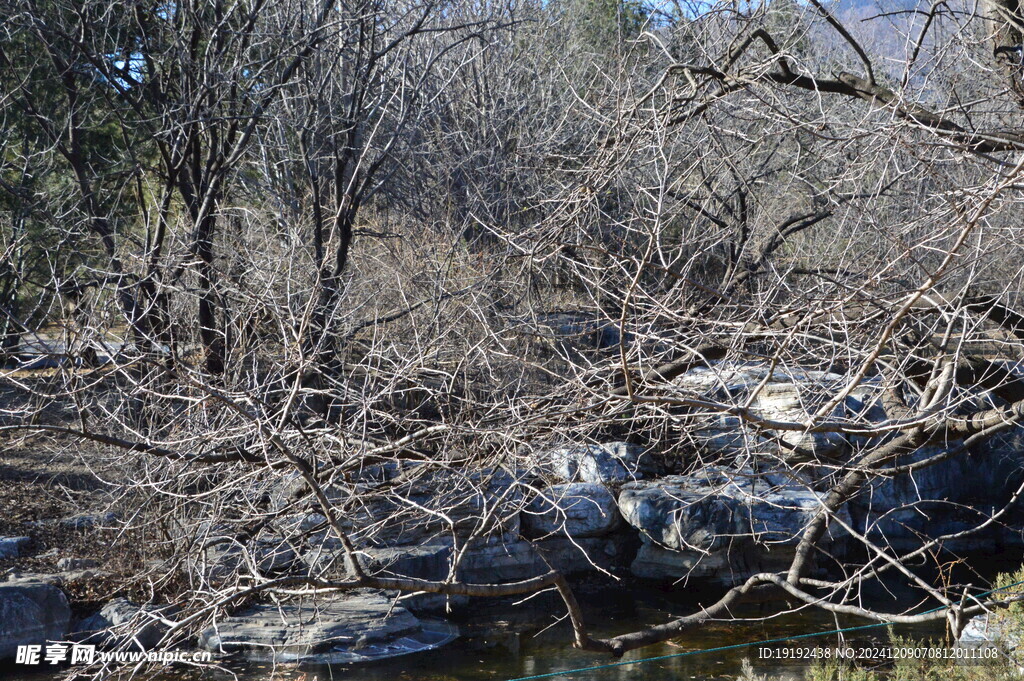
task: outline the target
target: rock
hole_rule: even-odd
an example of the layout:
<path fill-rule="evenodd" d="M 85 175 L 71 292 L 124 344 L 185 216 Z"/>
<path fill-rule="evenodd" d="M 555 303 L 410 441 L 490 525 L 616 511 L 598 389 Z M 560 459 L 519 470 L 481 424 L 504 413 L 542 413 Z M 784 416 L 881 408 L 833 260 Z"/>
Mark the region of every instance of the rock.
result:
<path fill-rule="evenodd" d="M 615 573 L 628 568 L 636 553 L 639 542 L 633 532 L 618 532 L 603 537 L 581 538 L 558 537 L 537 541 L 534 546 L 549 566 L 565 575 L 602 571 Z"/>
<path fill-rule="evenodd" d="M 298 554 L 288 543 L 281 539 L 263 538 L 249 541 L 243 544 L 228 537 L 213 537 L 201 551 L 197 551 L 194 557 L 190 557 L 192 568 L 212 583 L 231 578 L 238 573 L 250 574 L 254 565 L 260 574 L 269 575 L 285 573 L 298 561 Z"/>
<path fill-rule="evenodd" d="M 84 570 L 75 570 L 57 573 L 27 573 L 15 572 L 7 575 L 7 583 L 22 585 L 43 584 L 60 587 L 70 583 L 80 583 L 107 578 L 112 575 L 109 571 L 90 569 Z"/>
<path fill-rule="evenodd" d="M 621 336 L 619 325 L 584 312 L 550 312 L 525 321 L 529 334 L 545 339 L 553 344 L 561 356 L 577 357 L 580 351 L 591 350 L 602 350 L 619 346 Z M 626 343 L 632 342 L 632 334 L 626 334 Z"/>
<path fill-rule="evenodd" d="M 19 645 L 44 645 L 48 641 L 59 641 L 64 639 L 68 631 L 70 609 L 65 595 L 57 588 L 42 583 L 26 584 L 9 584 L 0 584 L 0 659 L 14 658 Z"/>
<path fill-rule="evenodd" d="M 467 583 L 496 583 L 523 580 L 543 574 L 552 568 L 567 574 L 601 570 L 611 571 L 626 567 L 635 552 L 636 539 L 633 533 L 616 532 L 602 537 L 573 538 L 557 536 L 531 543 L 510 535 L 482 538 L 473 541 L 464 551 L 456 572 L 457 579 Z M 419 546 L 402 546 L 359 550 L 358 558 L 363 569 L 370 575 L 407 577 L 441 582 L 448 578 L 455 555 L 452 540 L 438 539 Z M 316 575 L 322 570 L 336 570 L 335 575 L 347 575 L 342 566 L 343 554 L 339 549 L 313 549 L 302 557 Z M 445 595 L 423 594 L 410 600 L 409 609 L 424 611 L 446 610 Z M 465 602 L 459 597 L 454 597 L 453 603 L 457 606 Z"/>
<path fill-rule="evenodd" d="M 689 395 L 738 406 L 750 403 L 750 411 L 764 419 L 802 423 L 844 387 L 846 379 L 838 374 L 792 367 L 776 367 L 770 374 L 768 368 L 757 364 L 719 363 L 711 367 L 697 367 L 674 379 L 673 386 Z M 835 433 L 814 433 L 786 430 L 768 433 L 776 437 L 765 437 L 756 433 L 739 418 L 728 414 L 714 414 L 698 418 L 690 432 L 696 445 L 712 454 L 736 456 L 749 453 L 777 455 L 790 462 L 798 462 L 822 457 L 839 458 L 849 453 L 850 445 L 843 435 Z M 834 417 L 844 414 L 845 405 L 839 405 L 833 411 Z M 779 446 L 776 436 L 789 446 Z"/>
<path fill-rule="evenodd" d="M 1007 503 L 1024 480 L 1024 429 L 1019 427 L 1004 431 L 958 455 L 905 475 L 876 479 L 868 484 L 848 504 L 855 528 L 873 540 L 901 552 L 913 550 L 929 539 L 959 532 L 981 523 L 993 512 Z M 1011 526 L 995 523 L 984 532 L 943 543 L 945 549 L 957 553 L 973 551 L 983 544 L 1001 550 L 1023 547 L 1024 542 L 1019 521 L 1013 522 L 1013 512 L 1006 517 Z M 938 445 L 928 445 L 901 457 L 894 464 L 901 465 L 926 460 L 962 446 L 962 441 L 951 441 Z M 862 403 L 870 406 L 872 420 L 884 420 L 886 416 L 877 399 L 872 404 L 870 390 L 864 389 Z M 859 446 L 870 446 L 865 439 L 850 438 Z"/>
<path fill-rule="evenodd" d="M 731 561 L 736 561 L 735 557 L 723 552 L 704 554 L 697 551 L 687 551 L 669 550 L 654 544 L 643 543 L 630 567 L 631 571 L 634 575 L 643 579 L 660 580 L 671 580 L 684 577 L 698 579 L 711 579 L 717 581 L 719 576 L 726 578 L 732 575 Z"/>
<path fill-rule="evenodd" d="M 371 548 L 359 550 L 356 557 L 361 567 L 367 574 L 377 576 L 404 577 L 437 581 L 448 578 L 453 557 L 453 543 L 451 539 L 438 539 L 421 545 Z M 344 551 L 339 547 L 317 547 L 303 555 L 303 561 L 316 572 L 332 572 L 349 576 L 344 564 Z"/>
<path fill-rule="evenodd" d="M 435 648 L 455 638 L 457 631 L 444 623 L 420 621 L 403 607 L 394 605 L 390 599 L 376 593 L 360 592 L 318 601 L 306 599 L 278 604 L 260 604 L 220 620 L 201 634 L 198 643 L 201 648 L 218 653 L 237 653 L 249 660 L 262 661 L 337 664 L 378 659 Z"/>
<path fill-rule="evenodd" d="M 144 650 L 154 649 L 169 628 L 154 617 L 161 615 L 166 616 L 172 614 L 173 607 L 141 606 L 133 604 L 124 598 L 118 598 L 106 603 L 100 611 L 81 621 L 73 638 L 83 642 L 108 647 L 120 646 L 129 641 Z"/>
<path fill-rule="evenodd" d="M 519 481 L 519 477 L 501 469 L 487 469 L 480 471 L 440 470 L 418 464 L 385 485 L 351 485 L 348 492 L 338 486 L 326 489 L 330 498 L 338 500 L 339 508 L 354 498 L 360 499 L 358 506 L 345 509 L 341 516 L 343 528 L 357 546 L 394 546 L 426 543 L 437 537 L 455 535 L 463 538 L 475 534 L 518 534 L 519 513 L 527 487 Z M 339 544 L 331 532 L 325 530 L 311 535 L 308 540 L 312 546 L 333 549 Z"/>
<path fill-rule="evenodd" d="M 634 574 L 649 578 L 720 575 L 727 581 L 733 574 L 745 574 L 769 564 L 780 564 L 790 557 L 804 529 L 821 507 L 821 496 L 806 486 L 770 474 L 757 476 L 749 469 L 727 470 L 713 465 L 687 476 L 669 476 L 660 480 L 630 483 L 622 487 L 618 502 L 620 512 L 628 523 L 639 530 L 643 544 L 633 565 Z M 835 525 L 827 536 L 834 539 L 843 534 Z"/>
<path fill-rule="evenodd" d="M 464 554 L 459 564 L 459 577 L 467 583 L 489 583 L 518 581 L 538 576 L 548 571 L 548 567 L 535 547 L 528 542 L 512 537 L 495 537 L 476 542 Z"/>
<path fill-rule="evenodd" d="M 958 532 L 981 522 L 994 510 L 1005 504 L 1024 480 L 1024 427 L 1005 431 L 959 455 L 906 475 L 875 479 L 850 501 L 847 509 L 854 527 L 876 542 L 901 552 L 913 550 L 929 539 Z M 778 367 L 771 374 L 766 366 L 724 362 L 708 367 L 695 368 L 674 380 L 674 385 L 687 394 L 736 406 L 750 403 L 751 412 L 766 419 L 802 422 L 845 387 L 849 378 L 835 374 L 792 367 Z M 779 446 L 775 439 L 763 437 L 732 415 L 717 415 L 692 417 L 694 444 L 719 457 L 734 457 L 738 467 L 750 461 L 751 455 L 760 463 L 780 458 L 789 463 L 823 459 L 844 460 L 879 443 L 865 436 L 779 431 L 773 434 L 799 451 Z M 879 423 L 887 420 L 881 378 L 866 378 L 832 412 L 830 418 Z M 1001 549 L 1024 548 L 1024 534 L 1019 527 L 1006 528 L 994 524 L 987 532 L 944 543 L 945 548 L 954 552 L 969 551 L 979 542 L 990 543 Z M 713 536 L 722 537 L 736 506 L 720 498 L 714 504 L 703 504 L 707 518 L 698 520 L 696 527 L 706 525 Z M 977 405 L 991 407 L 999 401 L 979 388 L 960 386 L 948 402 L 960 405 L 958 414 Z M 897 465 L 922 461 L 963 445 L 957 440 L 928 446 L 898 458 Z M 689 538 L 702 548 L 700 537 Z M 664 546 L 672 549 L 670 536 Z"/>
<path fill-rule="evenodd" d="M 361 565 L 368 574 L 385 576 L 408 577 L 436 581 L 441 581 L 448 578 L 453 557 L 453 544 L 451 540 L 440 540 L 418 546 L 386 547 L 369 549 L 359 552 L 358 558 Z"/>
<path fill-rule="evenodd" d="M 1015 636 L 1011 635 L 1010 627 L 1003 617 L 994 617 L 990 614 L 982 614 L 971 619 L 961 633 L 958 639 L 958 644 L 965 647 L 983 647 L 991 643 L 1000 642 L 1006 643 L 1011 650 L 1020 647 L 1020 640 Z"/>
<path fill-rule="evenodd" d="M 57 561 L 57 569 L 63 572 L 82 570 L 99 567 L 99 563 L 96 559 L 64 557 Z"/>
<path fill-rule="evenodd" d="M 431 535 L 441 533 L 449 536 L 453 531 L 460 537 L 484 533 L 495 535 L 517 534 L 519 530 L 519 511 L 523 503 L 525 487 L 520 484 L 519 473 L 514 474 L 502 469 L 485 469 L 480 471 L 429 470 L 422 474 L 413 470 L 392 483 L 391 492 L 400 499 L 398 503 L 404 513 L 394 519 L 400 523 L 402 515 L 406 516 L 404 536 L 394 537 L 407 543 L 418 534 L 422 537 L 424 531 Z M 417 507 L 442 512 L 438 515 L 418 511 Z M 441 519 L 441 514 L 451 520 L 451 524 Z"/>
<path fill-rule="evenodd" d="M 31 538 L 23 536 L 21 537 L 4 537 L 0 538 L 0 560 L 5 559 L 17 558 L 23 554 L 23 552 L 31 542 Z"/>
<path fill-rule="evenodd" d="M 1018 676 L 1024 675 L 1024 651 L 1021 646 L 1024 636 L 1019 623 L 1015 623 L 1004 611 L 995 611 L 974 617 L 969 621 L 956 642 L 956 647 L 975 651 L 979 650 L 993 651 L 995 655 L 1016 667 Z M 975 655 L 981 654 L 974 651 Z"/>
<path fill-rule="evenodd" d="M 560 534 L 578 538 L 602 536 L 615 530 L 622 522 L 614 496 L 604 485 L 592 483 L 570 483 L 547 488 L 529 504 L 522 517 L 523 528 L 531 535 L 537 537 Z"/>
<path fill-rule="evenodd" d="M 821 496 L 807 487 L 783 480 L 773 475 L 757 476 L 750 469 L 730 470 L 715 466 L 708 466 L 693 474 L 685 476 L 668 476 L 659 480 L 626 484 L 621 491 L 617 502 L 622 516 L 650 542 L 672 549 L 716 550 L 738 538 L 745 537 L 764 544 L 796 543 L 802 531 L 821 506 Z"/>
<path fill-rule="evenodd" d="M 458 580 L 473 583 L 489 583 L 515 581 L 539 575 L 547 571 L 547 567 L 537 551 L 530 543 L 512 535 L 498 535 L 474 539 L 463 551 L 456 573 Z M 381 576 L 395 576 L 440 581 L 448 578 L 455 555 L 453 540 L 436 538 L 421 545 L 368 548 L 357 550 L 357 560 L 369 574 Z M 341 548 L 324 546 L 312 549 L 303 556 L 303 560 L 316 574 L 325 573 L 343 577 L 349 575 L 343 564 L 345 555 Z"/>
<path fill-rule="evenodd" d="M 652 467 L 642 448 L 637 445 L 621 442 L 573 446 L 553 450 L 542 455 L 539 468 L 549 471 L 564 482 L 584 482 L 614 485 L 645 478 Z"/>
<path fill-rule="evenodd" d="M 444 616 L 454 611 L 466 608 L 472 600 L 469 596 L 432 593 L 407 593 L 403 594 L 395 592 L 389 596 L 396 598 L 401 605 L 417 616 Z"/>
<path fill-rule="evenodd" d="M 100 528 L 104 529 L 113 527 L 119 519 L 118 514 L 111 512 L 107 512 L 102 514 L 82 514 L 61 519 L 56 522 L 61 526 L 77 530 Z"/>
<path fill-rule="evenodd" d="M 254 559 L 258 570 L 265 574 L 279 574 L 287 572 L 295 563 L 299 557 L 296 552 L 285 540 L 264 540 L 257 542 L 254 548 Z"/>

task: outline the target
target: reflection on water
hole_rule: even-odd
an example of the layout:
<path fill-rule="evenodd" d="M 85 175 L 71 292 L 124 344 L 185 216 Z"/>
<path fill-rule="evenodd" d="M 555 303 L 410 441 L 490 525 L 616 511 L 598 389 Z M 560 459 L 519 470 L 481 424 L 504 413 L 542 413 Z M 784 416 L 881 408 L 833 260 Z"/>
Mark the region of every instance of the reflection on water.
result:
<path fill-rule="evenodd" d="M 629 652 L 622 659 L 573 649 L 569 626 L 559 619 L 564 611 L 554 593 L 545 593 L 522 602 L 476 602 L 475 609 L 457 619 L 463 637 L 437 650 L 364 664 L 296 668 L 289 665 L 228 665 L 225 671 L 173 671 L 159 675 L 159 681 L 229 680 L 266 681 L 272 678 L 299 681 L 498 681 L 663 656 L 672 657 L 548 677 L 560 681 L 736 680 L 745 658 L 749 660 L 756 674 L 764 674 L 774 681 L 804 680 L 808 662 L 759 659 L 757 646 L 707 653 L 692 653 L 719 647 L 789 637 L 865 624 L 863 620 L 833 617 L 819 610 L 806 610 L 784 616 L 773 616 L 780 603 L 745 604 L 737 607 L 734 614 L 755 619 L 745 624 L 710 623 L 672 642 Z M 595 584 L 577 585 L 579 599 L 595 635 L 608 636 L 650 626 L 693 611 L 699 601 L 710 602 L 717 595 L 690 588 L 664 591 L 632 585 L 627 589 Z M 841 641 L 836 634 L 801 640 L 793 645 L 862 645 L 887 641 L 885 627 L 857 632 Z M 895 611 L 914 605 L 911 593 L 890 585 L 865 596 L 879 610 Z M 941 638 L 942 623 L 922 627 L 900 627 L 898 633 L 923 638 Z M 23 681 L 48 681 L 57 677 L 58 672 L 26 674 L 24 668 L 17 673 L 0 669 L 0 676 Z"/>
<path fill-rule="evenodd" d="M 556 681 L 736 680 L 746 658 L 756 672 L 776 681 L 804 680 L 808 662 L 759 660 L 757 646 L 707 653 L 698 652 L 719 647 L 801 635 L 863 624 L 863 620 L 837 619 L 820 611 L 809 610 L 780 617 L 772 617 L 780 603 L 747 604 L 738 607 L 735 614 L 756 619 L 745 625 L 710 623 L 669 644 L 662 644 L 627 653 L 621 660 L 571 648 L 571 631 L 566 623 L 551 624 L 562 613 L 552 593 L 522 604 L 492 603 L 480 607 L 459 623 L 464 637 L 438 650 L 362 665 L 339 665 L 291 669 L 247 666 L 232 669 L 247 681 L 264 681 L 270 677 L 325 681 L 343 678 L 347 681 L 498 681 L 632 661 L 638 662 L 549 677 Z M 694 611 L 696 595 L 633 589 L 628 591 L 582 587 L 579 596 L 596 635 L 607 636 L 667 621 L 672 617 Z M 844 638 L 842 643 L 856 646 L 887 641 L 887 631 L 881 627 Z M 901 633 L 927 637 L 941 636 L 941 624 L 931 627 L 901 628 Z M 835 645 L 840 641 L 836 635 L 800 640 L 799 645 Z M 906 595 L 880 594 L 876 602 L 891 600 L 890 609 L 906 603 Z M 671 657 L 641 662 L 645 658 Z"/>

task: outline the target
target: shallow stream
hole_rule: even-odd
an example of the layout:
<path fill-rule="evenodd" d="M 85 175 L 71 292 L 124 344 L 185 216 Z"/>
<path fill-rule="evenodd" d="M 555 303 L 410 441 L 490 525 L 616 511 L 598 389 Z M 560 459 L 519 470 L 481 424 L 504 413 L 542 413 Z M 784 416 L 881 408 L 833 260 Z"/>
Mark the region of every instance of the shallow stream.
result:
<path fill-rule="evenodd" d="M 806 610 L 775 617 L 781 603 L 743 604 L 734 613 L 752 619 L 746 624 L 713 623 L 690 632 L 671 643 L 652 646 L 627 653 L 621 660 L 572 648 L 569 625 L 558 619 L 564 612 L 554 594 L 549 592 L 521 602 L 490 602 L 456 619 L 462 637 L 440 649 L 370 663 L 297 668 L 285 665 L 274 668 L 266 664 L 229 664 L 225 670 L 196 673 L 176 671 L 160 675 L 159 681 L 227 680 L 264 681 L 275 678 L 307 681 L 337 679 L 349 681 L 505 681 L 555 673 L 547 678 L 562 681 L 734 680 L 740 677 L 744 660 L 748 660 L 756 675 L 765 675 L 769 681 L 797 681 L 805 679 L 811 661 L 763 659 L 755 642 L 782 639 L 866 624 L 864 620 L 834 617 L 819 610 Z M 612 588 L 604 584 L 576 584 L 577 594 L 595 636 L 609 636 L 650 626 L 694 611 L 698 601 L 709 602 L 716 595 L 678 587 L 663 591 L 649 587 Z M 889 639 L 886 627 L 879 627 L 841 637 L 834 634 L 786 643 L 791 647 L 883 645 Z M 877 610 L 895 611 L 914 606 L 914 594 L 899 585 L 885 585 L 864 596 Z M 942 622 L 918 627 L 897 626 L 895 633 L 920 639 L 942 639 Z M 18 681 L 42 681 L 56 677 L 58 672 L 7 668 L 0 675 Z M 756 645 L 711 652 L 701 651 L 747 643 Z M 604 666 L 569 674 L 569 670 Z"/>
<path fill-rule="evenodd" d="M 524 603 L 491 603 L 458 622 L 463 637 L 437 650 L 367 664 L 275 670 L 263 664 L 231 668 L 247 681 L 263 681 L 276 674 L 307 681 L 337 679 L 352 681 L 507 681 L 531 676 L 558 673 L 548 678 L 560 681 L 734 680 L 740 676 L 744 659 L 749 661 L 755 673 L 767 675 L 773 681 L 802 681 L 811 663 L 807 661 L 761 659 L 758 645 L 714 652 L 700 652 L 725 646 L 796 636 L 864 624 L 863 620 L 837 619 L 822 612 L 809 610 L 780 617 L 772 616 L 779 603 L 743 604 L 736 612 L 756 619 L 751 624 L 710 624 L 669 643 L 629 652 L 621 660 L 572 648 L 569 625 L 556 620 L 562 612 L 553 594 L 545 594 Z M 653 590 L 620 590 L 586 585 L 577 589 L 587 617 L 596 635 L 607 636 L 659 623 L 694 610 L 693 598 Z M 878 645 L 888 640 L 886 628 L 880 627 L 842 638 L 844 645 Z M 941 638 L 942 624 L 900 629 L 899 634 Z M 840 640 L 835 634 L 791 643 L 802 647 L 835 646 Z M 889 600 L 892 610 L 907 602 L 908 593 L 897 591 L 897 595 L 877 594 L 877 602 Z M 613 665 L 570 674 L 565 671 Z"/>

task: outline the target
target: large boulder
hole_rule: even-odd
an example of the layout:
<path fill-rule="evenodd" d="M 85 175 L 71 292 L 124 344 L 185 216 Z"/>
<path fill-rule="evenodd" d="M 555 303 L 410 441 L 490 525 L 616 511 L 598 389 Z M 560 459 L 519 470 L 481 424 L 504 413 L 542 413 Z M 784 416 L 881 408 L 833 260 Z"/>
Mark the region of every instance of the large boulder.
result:
<path fill-rule="evenodd" d="M 658 580 L 672 580 L 683 578 L 704 579 L 728 584 L 740 581 L 746 574 L 739 565 L 740 561 L 736 552 L 727 552 L 703 553 L 695 551 L 682 551 L 666 549 L 656 544 L 642 543 L 630 567 L 632 574 L 643 579 Z M 745 566 L 747 561 L 742 561 Z"/>
<path fill-rule="evenodd" d="M 963 629 L 956 643 L 956 647 L 967 650 L 962 657 L 978 659 L 999 659 L 1001 664 L 1014 668 L 1018 676 L 1024 676 L 1024 629 L 1020 620 L 1021 615 L 1011 607 L 1011 612 L 999 608 L 972 618 Z"/>
<path fill-rule="evenodd" d="M 618 501 L 620 512 L 627 522 L 638 530 L 643 543 L 632 568 L 636 575 L 647 578 L 675 578 L 691 576 L 717 576 L 724 580 L 761 569 L 775 568 L 789 559 L 803 531 L 821 508 L 822 496 L 803 482 L 772 474 L 756 474 L 748 468 L 733 470 L 709 466 L 693 474 L 627 484 L 621 490 Z M 834 526 L 827 537 L 833 538 L 843 533 Z"/>
<path fill-rule="evenodd" d="M 389 547 L 373 547 L 357 551 L 357 559 L 364 573 L 372 576 L 409 578 L 443 582 L 449 578 L 454 557 L 454 542 L 450 538 L 437 538 L 419 545 L 405 545 Z M 396 593 L 392 596 L 399 598 L 402 605 L 415 614 L 445 612 L 453 608 L 463 606 L 469 601 L 466 596 L 429 593 Z M 344 564 L 344 551 L 336 545 L 330 548 L 319 546 L 312 549 L 303 556 L 303 560 L 316 574 L 331 573 L 352 576 Z"/>
<path fill-rule="evenodd" d="M 193 538 L 199 546 L 187 556 L 190 569 L 205 580 L 214 585 L 233 580 L 238 574 L 250 574 L 254 569 L 262 575 L 275 575 L 288 572 L 298 561 L 298 554 L 289 542 L 280 537 L 268 536 L 238 540 L 231 531 L 220 532 L 221 527 L 212 530 L 205 530 Z"/>
<path fill-rule="evenodd" d="M 15 657 L 19 645 L 44 645 L 49 641 L 61 641 L 67 636 L 71 612 L 66 598 L 61 590 L 51 585 L 39 583 L 0 584 L 0 660 Z"/>
<path fill-rule="evenodd" d="M 484 584 L 489 583 L 518 581 L 541 575 L 548 571 L 548 566 L 531 543 L 510 535 L 478 539 L 470 544 L 462 555 L 458 567 L 458 577 L 466 582 Z"/>
<path fill-rule="evenodd" d="M 887 545 L 898 551 L 911 551 L 925 541 L 945 535 L 956 534 L 979 525 L 1011 499 L 1024 480 L 1024 429 L 1017 427 L 997 434 L 989 439 L 969 447 L 964 452 L 906 474 L 878 478 L 868 483 L 848 505 L 856 529 L 881 545 Z M 1002 523 L 993 524 L 983 532 L 943 541 L 943 548 L 957 553 L 975 551 L 981 543 L 996 549 L 1024 547 L 1024 539 L 1016 513 L 1005 515 Z M 952 440 L 939 444 L 927 445 L 894 461 L 894 466 L 926 461 L 962 447 L 963 441 Z M 859 399 L 871 421 L 882 421 L 887 417 L 878 387 L 870 384 L 861 388 L 850 400 Z M 959 389 L 963 393 L 954 402 L 967 403 L 972 400 L 986 399 L 984 394 Z M 875 445 L 864 438 L 850 438 L 859 450 Z"/>
<path fill-rule="evenodd" d="M 738 363 L 721 363 L 711 366 L 696 367 L 673 380 L 674 389 L 690 397 L 696 397 L 739 407 L 749 404 L 750 411 L 762 419 L 802 423 L 844 387 L 847 379 L 837 374 L 794 367 L 777 367 L 770 369 L 762 365 Z M 842 434 L 808 432 L 797 430 L 768 431 L 763 434 L 757 433 L 738 417 L 729 414 L 716 413 L 697 417 L 689 433 L 697 447 L 713 455 L 741 455 L 749 453 L 772 455 L 792 462 L 821 458 L 839 458 L 849 453 L 849 442 Z M 846 414 L 844 402 L 833 410 L 832 417 Z"/>
<path fill-rule="evenodd" d="M 78 624 L 75 638 L 87 643 L 109 647 L 119 646 L 125 644 L 147 650 L 155 648 L 168 629 L 159 616 L 173 614 L 170 607 L 138 606 L 123 598 L 117 598 L 103 605 L 100 611 L 83 620 Z"/>
<path fill-rule="evenodd" d="M 373 576 L 402 577 L 439 581 L 448 579 L 453 563 L 457 560 L 456 579 L 470 583 L 491 583 L 515 581 L 540 575 L 547 571 L 547 566 L 532 544 L 513 535 L 495 535 L 471 539 L 467 545 L 460 542 L 458 556 L 451 538 L 438 537 L 419 545 L 404 545 L 385 547 L 375 547 L 357 550 L 356 557 L 365 572 Z M 316 572 L 345 576 L 349 576 L 345 566 L 343 549 L 332 544 L 313 548 L 303 556 L 303 561 Z"/>
<path fill-rule="evenodd" d="M 454 639 L 458 631 L 442 622 L 423 622 L 382 594 L 371 592 L 359 592 L 322 600 L 303 599 L 291 602 L 259 604 L 220 620 L 201 633 L 198 641 L 200 648 L 222 654 L 236 654 L 252 661 L 294 662 L 333 664 L 375 660 L 435 648 Z"/>
<path fill-rule="evenodd" d="M 621 525 L 621 517 L 618 511 L 615 496 L 603 485 L 592 483 L 571 483 L 548 487 L 529 504 L 522 517 L 523 530 L 536 537 L 545 537 L 551 535 L 565 535 L 576 538 L 597 537 L 609 534 Z"/>
<path fill-rule="evenodd" d="M 791 544 L 799 541 L 800 534 L 821 507 L 821 495 L 809 486 L 772 474 L 758 475 L 748 468 L 733 470 L 709 465 L 694 474 L 669 476 L 658 480 L 633 483 L 623 486 L 618 501 L 620 513 L 647 541 L 672 549 L 718 550 L 740 538 L 748 538 L 760 544 Z"/>
<path fill-rule="evenodd" d="M 972 618 L 963 629 L 957 642 L 960 647 L 971 648 L 985 648 L 995 645 L 1008 652 L 1012 652 L 1022 647 L 1020 625 L 1015 623 L 1008 618 L 997 613 L 987 613 Z"/>
<path fill-rule="evenodd" d="M 607 485 L 616 485 L 645 478 L 651 472 L 653 467 L 643 448 L 637 445 L 623 442 L 610 442 L 610 443 L 578 445 L 558 448 L 543 452 L 538 463 L 541 471 L 546 472 L 565 482 L 583 482 Z"/>

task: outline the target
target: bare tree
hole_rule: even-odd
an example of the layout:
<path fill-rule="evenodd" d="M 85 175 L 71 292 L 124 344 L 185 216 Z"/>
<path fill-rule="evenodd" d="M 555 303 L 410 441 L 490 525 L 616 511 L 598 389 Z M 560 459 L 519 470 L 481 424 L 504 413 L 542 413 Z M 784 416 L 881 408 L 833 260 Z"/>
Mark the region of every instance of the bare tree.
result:
<path fill-rule="evenodd" d="M 4 373 L 25 398 L 0 424 L 4 436 L 67 435 L 100 443 L 122 472 L 118 503 L 141 510 L 129 523 L 166 560 L 146 578 L 183 608 L 167 621 L 166 642 L 185 642 L 230 607 L 264 596 L 374 588 L 392 592 L 494 597 L 558 589 L 580 648 L 616 654 L 669 639 L 710 620 L 731 620 L 733 603 L 755 592 L 781 593 L 797 604 L 889 623 L 948 618 L 953 631 L 1001 599 L 979 602 L 927 581 L 916 560 L 1010 521 L 1024 485 L 988 505 L 920 498 L 897 509 L 872 505 L 873 489 L 973 454 L 1020 426 L 1024 392 L 1017 370 L 1024 320 L 1019 314 L 1020 112 L 1016 10 L 937 5 L 876 29 L 905 37 L 905 51 L 876 57 L 863 45 L 888 46 L 818 3 L 650 12 L 626 4 L 597 19 L 548 6 L 362 0 L 354 4 L 244 1 L 110 9 L 104 4 L 17 3 L 6 17 L 0 59 L 12 75 L 2 107 L 32 134 L 2 162 L 11 228 L 31 220 L 78 258 L 54 261 L 45 289 L 75 310 L 70 325 L 96 356 L 89 362 L 70 344 L 55 383 L 36 383 Z M 521 542 L 517 523 L 540 506 L 560 503 L 543 455 L 563 444 L 613 440 L 642 444 L 664 473 L 706 477 L 714 495 L 741 488 L 747 509 L 791 491 L 810 501 L 784 530 L 742 526 L 730 535 L 759 566 L 693 614 L 639 631 L 603 639 L 589 630 L 570 584 L 550 551 L 532 577 L 507 579 L 468 569 L 488 543 Z M 886 573 L 899 573 L 941 609 L 924 615 L 878 611 L 862 604 L 861 588 Z M 372 561 L 375 550 L 412 543 L 443 545 L 447 575 L 396 573 Z M 882 526 L 945 505 L 969 518 L 956 532 L 916 536 L 912 546 L 888 541 Z M 36 177 L 57 167 L 49 198 L 30 203 L 10 174 Z M 62 320 L 5 304 L 3 314 L 21 329 L 55 330 Z M 730 556 L 719 544 L 680 545 L 647 534 L 643 550 Z M 47 419 L 31 406 L 41 398 L 75 404 L 76 423 Z M 25 271 L 23 233 L 4 240 L 14 273 Z M 606 570 L 599 557 L 572 538 L 564 511 L 557 524 L 593 570 Z M 594 26 L 617 37 L 609 51 L 595 57 Z"/>

